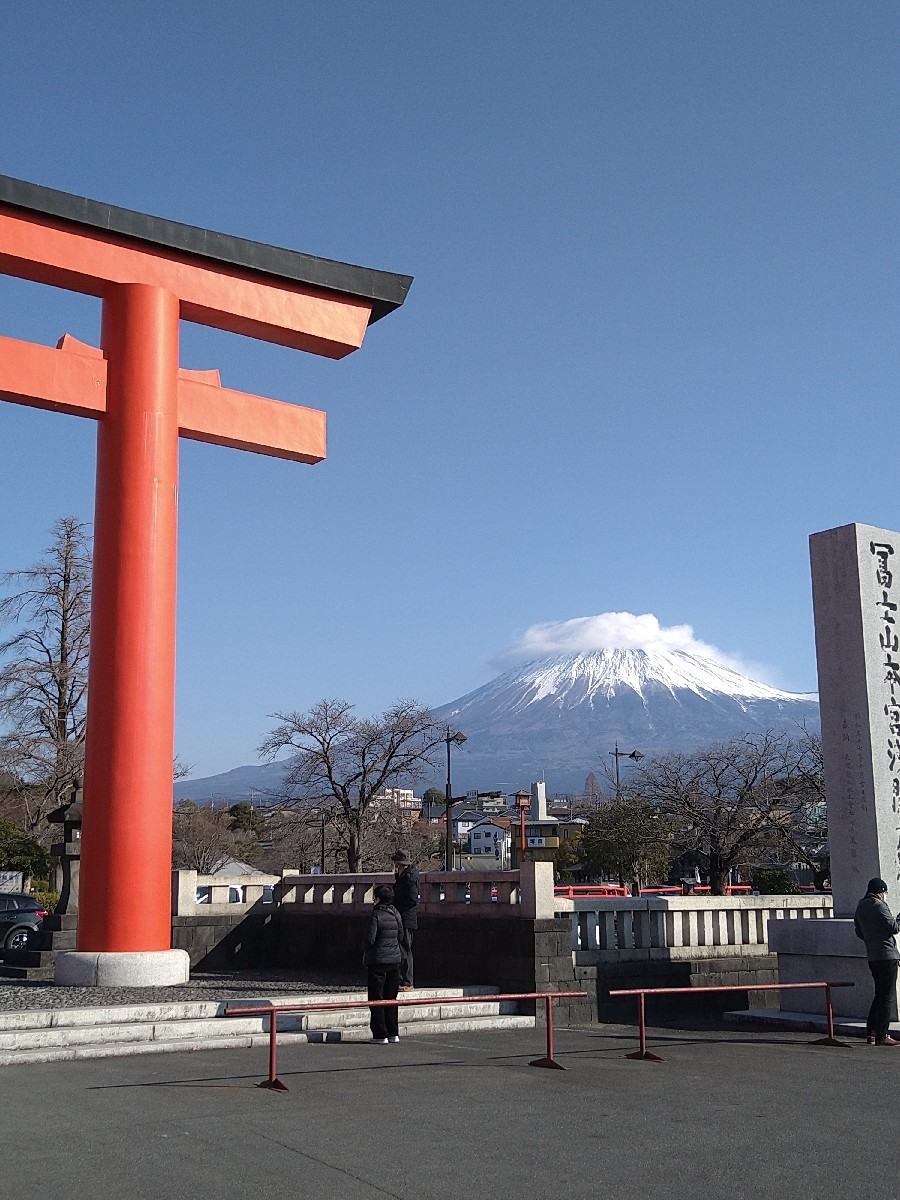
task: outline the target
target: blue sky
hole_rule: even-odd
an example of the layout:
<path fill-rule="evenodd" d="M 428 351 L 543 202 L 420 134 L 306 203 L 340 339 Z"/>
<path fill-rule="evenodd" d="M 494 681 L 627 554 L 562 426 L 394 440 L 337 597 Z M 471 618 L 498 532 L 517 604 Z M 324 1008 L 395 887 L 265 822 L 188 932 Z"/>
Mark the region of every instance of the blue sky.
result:
<path fill-rule="evenodd" d="M 758 2 L 433 3 L 159 2 L 152 5 L 44 0 L 0 7 L 5 109 L 0 131 L 0 173 L 157 215 L 327 257 L 416 276 L 407 304 L 370 330 L 361 351 L 338 363 L 183 324 L 182 364 L 220 368 L 225 385 L 327 410 L 330 459 L 314 468 L 187 442 L 181 448 L 177 752 L 203 776 L 254 760 L 272 713 L 338 695 L 373 713 L 401 695 L 440 705 L 489 680 L 530 628 L 614 611 L 654 615 L 663 627 L 691 625 L 696 637 L 790 691 L 816 689 L 807 541 L 809 533 L 853 521 L 898 528 L 897 455 L 900 9 L 894 3 Z M 94 424 L 0 404 L 5 503 L 0 511 L 0 569 L 36 560 L 58 515 L 92 516 Z M 98 301 L 0 277 L 0 334 L 52 344 L 62 332 L 98 342 Z"/>

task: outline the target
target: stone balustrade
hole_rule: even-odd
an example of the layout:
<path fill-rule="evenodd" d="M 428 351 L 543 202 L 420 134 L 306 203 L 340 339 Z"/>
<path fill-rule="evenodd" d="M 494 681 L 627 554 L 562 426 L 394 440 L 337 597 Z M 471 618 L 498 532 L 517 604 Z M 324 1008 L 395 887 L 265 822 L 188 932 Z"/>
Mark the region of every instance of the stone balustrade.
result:
<path fill-rule="evenodd" d="M 240 915 L 265 902 L 275 903 L 282 876 L 265 874 L 224 876 L 220 875 L 204 875 L 192 870 L 177 870 L 172 873 L 172 916 Z"/>
<path fill-rule="evenodd" d="M 372 906 L 376 885 L 394 883 L 393 873 L 312 875 L 288 869 L 277 875 L 229 876 L 201 875 L 194 871 L 173 871 L 173 914 L 179 916 L 225 915 L 238 916 L 271 897 L 273 902 L 288 911 L 361 912 Z M 552 864 L 527 864 L 521 878 L 519 870 L 483 874 L 452 872 L 425 872 L 420 875 L 420 913 L 424 915 L 482 915 L 489 918 L 506 917 L 553 917 Z"/>
<path fill-rule="evenodd" d="M 833 912 L 831 895 L 774 896 L 696 897 L 662 896 L 631 898 L 556 900 L 555 914 L 571 919 L 573 949 L 577 965 L 587 966 L 606 961 L 638 961 L 652 959 L 681 959 L 763 955 L 769 954 L 767 928 L 769 920 L 793 920 L 803 918 L 830 918 Z"/>
<path fill-rule="evenodd" d="M 488 917 L 526 915 L 521 910 L 522 896 L 529 890 L 526 881 L 520 881 L 519 871 L 496 872 L 490 875 L 438 871 L 421 873 L 419 913 L 425 915 L 478 914 Z M 361 911 L 370 907 L 374 899 L 374 888 L 380 884 L 393 885 L 394 873 L 330 875 L 310 875 L 284 871 L 279 891 L 280 903 L 287 908 L 318 909 L 333 913 L 340 910 Z"/>
<path fill-rule="evenodd" d="M 421 873 L 419 913 L 425 917 L 475 916 L 488 919 L 567 919 L 571 927 L 571 946 L 577 966 L 589 966 L 606 961 L 643 961 L 653 959 L 692 959 L 769 954 L 767 925 L 769 921 L 832 917 L 832 901 L 830 895 L 702 897 L 661 896 L 565 899 L 554 895 L 551 863 L 526 863 L 522 870 L 482 874 L 438 871 Z M 173 871 L 173 915 L 180 917 L 228 916 L 236 919 L 249 912 L 279 908 L 286 914 L 361 914 L 372 906 L 376 885 L 393 883 L 393 873 L 315 875 L 286 870 L 278 875 L 209 876 L 192 871 Z"/>

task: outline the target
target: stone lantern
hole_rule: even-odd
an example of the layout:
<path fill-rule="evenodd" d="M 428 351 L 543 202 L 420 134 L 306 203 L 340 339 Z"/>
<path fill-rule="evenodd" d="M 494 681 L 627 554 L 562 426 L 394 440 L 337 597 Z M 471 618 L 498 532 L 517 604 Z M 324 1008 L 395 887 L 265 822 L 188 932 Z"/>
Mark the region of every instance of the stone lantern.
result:
<path fill-rule="evenodd" d="M 70 802 L 47 815 L 48 823 L 63 825 L 63 841 L 52 844 L 49 853 L 58 860 L 61 873 L 60 899 L 55 910 L 54 916 L 77 916 L 78 911 L 83 791 L 80 780 L 74 780 Z"/>

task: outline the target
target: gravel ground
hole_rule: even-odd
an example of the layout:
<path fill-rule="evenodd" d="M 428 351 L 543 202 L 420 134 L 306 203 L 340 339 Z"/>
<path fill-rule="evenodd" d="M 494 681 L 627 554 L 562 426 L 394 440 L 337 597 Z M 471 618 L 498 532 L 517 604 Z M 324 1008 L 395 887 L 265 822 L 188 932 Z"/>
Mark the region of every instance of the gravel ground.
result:
<path fill-rule="evenodd" d="M 361 977 L 306 974 L 301 976 L 293 972 L 245 971 L 222 974 L 195 974 L 188 985 L 157 988 L 62 987 L 48 981 L 0 980 L 0 1012 L 36 1010 L 228 999 L 267 997 L 328 992 L 346 992 L 364 990 L 365 980 Z"/>

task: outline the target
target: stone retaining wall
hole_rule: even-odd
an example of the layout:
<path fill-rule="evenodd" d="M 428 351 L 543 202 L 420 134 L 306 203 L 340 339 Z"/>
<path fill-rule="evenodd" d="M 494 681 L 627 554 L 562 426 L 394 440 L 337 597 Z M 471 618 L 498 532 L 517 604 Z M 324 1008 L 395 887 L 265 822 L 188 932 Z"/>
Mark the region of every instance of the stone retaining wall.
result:
<path fill-rule="evenodd" d="M 191 970 L 222 971 L 245 969 L 262 969 L 273 965 L 277 949 L 277 938 L 272 909 L 265 911 L 251 911 L 233 915 L 212 913 L 196 917 L 173 917 L 172 948 L 185 950 L 189 953 Z"/>
<path fill-rule="evenodd" d="M 649 1016 L 682 1017 L 697 1016 L 747 1008 L 778 1007 L 778 992 L 754 991 L 754 985 L 778 983 L 777 956 L 753 954 L 743 958 L 712 957 L 707 959 L 606 962 L 600 964 L 575 967 L 577 987 L 589 991 L 590 1020 L 629 1023 L 636 1020 L 637 1001 L 635 997 L 609 998 L 610 990 L 641 988 L 736 986 L 747 989 L 737 992 L 699 993 L 695 996 L 685 995 L 649 997 L 646 1002 Z"/>

